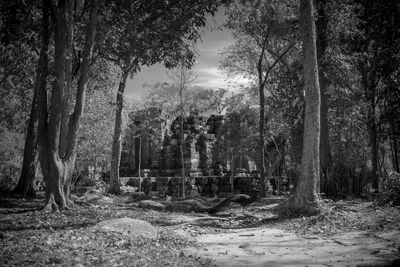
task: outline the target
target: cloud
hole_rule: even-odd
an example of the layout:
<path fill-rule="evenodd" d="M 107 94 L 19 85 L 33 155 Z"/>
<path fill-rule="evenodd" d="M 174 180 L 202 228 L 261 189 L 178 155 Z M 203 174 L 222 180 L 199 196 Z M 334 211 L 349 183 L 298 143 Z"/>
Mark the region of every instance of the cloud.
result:
<path fill-rule="evenodd" d="M 194 85 L 202 86 L 206 87 L 215 88 L 223 88 L 229 91 L 236 91 L 242 86 L 248 85 L 251 81 L 241 76 L 231 76 L 227 73 L 221 70 L 216 67 L 210 67 L 208 68 L 195 68 L 195 73 L 198 74 L 198 78 L 195 80 Z"/>
<path fill-rule="evenodd" d="M 202 86 L 212 88 L 223 88 L 234 91 L 241 85 L 249 84 L 249 80 L 239 77 L 231 77 L 225 72 L 219 69 L 220 61 L 224 58 L 219 54 L 223 48 L 232 44 L 233 40 L 231 34 L 227 31 L 217 29 L 226 19 L 223 7 L 216 13 L 215 17 L 210 17 L 207 19 L 209 27 L 204 30 L 204 35 L 202 39 L 198 44 L 198 49 L 199 55 L 194 65 L 192 70 L 198 77 L 194 83 L 194 85 Z M 164 82 L 169 80 L 166 69 L 160 64 L 157 64 L 148 68 L 143 68 L 141 72 L 136 75 L 132 80 L 127 80 L 127 85 L 126 92 L 129 97 L 140 101 L 147 93 L 147 89 L 142 85 L 147 84 L 154 84 L 158 82 Z"/>

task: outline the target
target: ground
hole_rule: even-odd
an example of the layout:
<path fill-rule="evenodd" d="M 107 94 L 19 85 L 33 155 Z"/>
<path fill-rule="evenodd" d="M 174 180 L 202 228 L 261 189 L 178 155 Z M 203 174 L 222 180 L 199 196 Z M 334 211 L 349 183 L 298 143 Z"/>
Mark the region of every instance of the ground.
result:
<path fill-rule="evenodd" d="M 74 209 L 60 213 L 46 213 L 39 211 L 45 201 L 40 197 L 33 199 L 17 198 L 5 195 L 0 196 L 0 242 L 5 245 L 0 246 L 0 266 L 177 266 L 309 266 L 378 266 L 396 266 L 393 261 L 400 258 L 400 207 L 379 206 L 373 201 L 359 200 L 333 201 L 325 200 L 326 211 L 318 215 L 304 217 L 275 207 L 286 197 L 270 197 L 248 206 L 243 214 L 240 206 L 233 205 L 213 216 L 203 213 L 184 213 L 143 209 L 128 195 L 118 197 L 86 194 L 83 198 L 75 198 L 77 204 Z M 116 231 L 109 231 L 96 227 L 99 223 L 114 218 L 132 218 L 146 221 L 153 225 L 157 232 L 156 237 L 148 238 Z M 216 204 L 219 200 L 202 200 L 202 204 L 206 201 Z"/>

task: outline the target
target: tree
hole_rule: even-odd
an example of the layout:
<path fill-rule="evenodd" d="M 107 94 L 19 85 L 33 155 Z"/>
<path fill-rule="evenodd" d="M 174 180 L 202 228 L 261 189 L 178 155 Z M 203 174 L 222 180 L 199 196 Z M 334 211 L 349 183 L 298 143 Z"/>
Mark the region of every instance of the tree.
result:
<path fill-rule="evenodd" d="M 292 198 L 288 201 L 289 207 L 303 210 L 306 212 L 317 212 L 321 206 L 317 190 L 320 172 L 319 153 L 320 127 L 320 98 L 318 70 L 316 43 L 316 35 L 312 0 L 300 0 L 300 29 L 303 45 L 303 75 L 305 95 L 305 118 L 301 172 L 300 179 L 297 184 Z"/>
<path fill-rule="evenodd" d="M 368 127 L 371 160 L 372 164 L 371 177 L 371 182 L 373 190 L 378 190 L 379 184 L 379 152 L 381 132 L 379 119 L 380 115 L 380 107 L 381 101 L 391 94 L 384 94 L 385 88 L 395 89 L 396 80 L 398 75 L 399 58 L 398 58 L 400 38 L 400 34 L 397 30 L 399 26 L 400 7 L 398 1 L 370 1 L 360 0 L 356 2 L 358 8 L 359 30 L 360 32 L 352 46 L 351 52 L 357 53 L 357 67 L 360 73 L 361 79 L 361 86 L 363 93 L 363 99 L 367 103 L 366 120 Z"/>
<path fill-rule="evenodd" d="M 132 160 L 124 160 L 124 162 L 130 170 L 136 169 L 139 177 L 139 192 L 142 192 L 142 169 L 153 167 L 153 162 L 148 158 L 152 158 L 154 152 L 160 151 L 162 144 L 164 134 L 162 125 L 166 121 L 160 116 L 161 110 L 157 107 L 147 106 L 145 102 L 144 104 L 133 105 L 128 116 L 128 126 L 126 130 L 125 139 L 124 143 L 129 146 L 124 146 L 125 150 L 127 147 L 128 151 L 124 150 L 126 158 L 130 159 Z M 148 156 L 147 161 L 143 161 L 142 154 L 146 157 Z M 143 151 L 145 145 L 147 151 Z"/>
<path fill-rule="evenodd" d="M 241 168 L 242 161 L 243 157 L 249 159 L 255 162 L 258 160 L 258 137 L 256 133 L 258 118 L 258 111 L 254 106 L 246 105 L 246 104 L 234 110 L 227 111 L 224 117 L 224 121 L 218 134 L 216 145 L 213 147 L 214 153 L 218 153 L 217 158 L 225 162 L 230 162 L 230 167 L 232 176 L 236 168 Z M 239 166 L 235 166 L 235 162 L 239 162 Z"/>
<path fill-rule="evenodd" d="M 228 11 L 228 20 L 225 27 L 231 31 L 235 40 L 234 44 L 223 51 L 225 58 L 222 64 L 222 68 L 226 68 L 233 73 L 243 75 L 255 81 L 258 84 L 260 113 L 259 118 L 259 167 L 262 195 L 266 195 L 266 186 L 269 182 L 265 180 L 265 142 L 264 138 L 265 132 L 265 89 L 268 89 L 268 83 L 271 73 L 277 65 L 282 62 L 284 58 L 296 43 L 295 31 L 294 30 L 297 20 L 291 1 L 279 1 L 272 0 L 264 2 L 262 1 L 246 2 L 240 4 L 234 3 Z"/>
<path fill-rule="evenodd" d="M 119 181 L 119 169 L 121 149 L 121 143 L 123 98 L 127 77 L 136 74 L 143 65 L 150 65 L 161 62 L 168 68 L 172 68 L 182 63 L 187 67 L 191 66 L 194 59 L 193 44 L 200 36 L 200 27 L 205 26 L 205 14 L 213 14 L 223 1 L 204 1 L 194 0 L 189 3 L 182 4 L 174 1 L 166 1 L 152 0 L 154 1 L 124 2 L 111 2 L 107 16 L 104 21 L 105 47 L 101 55 L 111 61 L 121 69 L 121 77 L 118 89 L 116 115 L 111 160 L 110 184 L 109 192 L 117 194 L 120 192 Z M 105 25 L 112 25 L 110 28 Z"/>
<path fill-rule="evenodd" d="M 54 2 L 46 0 L 43 4 L 43 18 L 42 49 L 46 49 L 45 55 L 39 63 L 42 69 L 48 62 L 47 58 L 48 52 L 45 40 L 49 39 L 50 29 L 48 21 L 51 11 L 51 17 L 54 22 L 54 55 L 54 75 L 52 79 L 50 99 L 50 107 L 48 101 L 49 96 L 45 86 L 38 88 L 38 109 L 39 123 L 38 127 L 39 157 L 46 185 L 46 200 L 45 211 L 57 211 L 67 209 L 72 205 L 69 194 L 72 174 L 76 159 L 76 147 L 79 125 L 84 106 L 89 70 L 94 42 L 97 20 L 98 0 L 90 0 L 89 17 L 86 27 L 86 34 L 84 48 L 82 52 L 82 63 L 80 67 L 75 98 L 75 106 L 71 116 L 68 109 L 70 103 L 69 95 L 72 91 L 72 57 L 74 26 L 74 1 L 70 0 Z M 66 127 L 62 127 L 63 116 L 68 115 L 70 119 Z"/>
<path fill-rule="evenodd" d="M 188 86 L 183 92 L 184 112 L 187 114 L 195 110 L 204 116 L 208 116 L 214 114 L 221 114 L 227 106 L 224 99 L 228 90 L 220 88 L 219 89 L 207 88 L 199 86 Z M 167 83 L 157 83 L 148 87 L 149 92 L 145 100 L 145 107 L 151 107 L 160 109 L 162 119 L 169 120 L 176 118 L 179 114 L 180 103 L 179 96 L 179 88 L 176 83 L 169 84 Z"/>
<path fill-rule="evenodd" d="M 180 127 L 180 147 L 181 165 L 182 187 L 182 196 L 184 199 L 185 195 L 186 180 L 185 177 L 185 166 L 184 149 L 185 139 L 184 132 L 185 110 L 184 94 L 187 89 L 188 85 L 193 82 L 196 78 L 193 73 L 193 72 L 183 65 L 178 65 L 175 69 L 170 72 L 170 79 L 174 80 L 177 85 L 179 95 Z"/>
<path fill-rule="evenodd" d="M 37 138 L 36 95 L 34 92 L 35 83 L 39 83 L 39 74 L 36 70 L 37 79 L 34 78 L 39 54 L 36 48 L 39 44 L 38 28 L 40 27 L 40 17 L 35 14 L 40 12 L 40 7 L 37 2 L 14 1 L 10 2 L 4 1 L 0 3 L 0 40 L 0 88 L 1 86 L 0 101 L 0 128 L 6 132 L 18 134 L 26 132 L 24 155 L 22 164 L 22 168 L 17 186 L 13 190 L 13 192 L 25 194 L 30 196 L 34 196 L 33 182 L 37 161 L 36 136 Z M 30 110 L 31 115 L 26 128 L 26 117 L 29 112 L 30 103 L 32 103 Z M 14 161 L 15 166 L 19 170 L 20 161 Z M 11 143 L 9 147 L 13 147 Z"/>
<path fill-rule="evenodd" d="M 87 94 L 87 98 L 84 111 L 81 120 L 80 133 L 77 145 L 77 160 L 76 169 L 83 170 L 89 167 L 94 167 L 94 172 L 104 171 L 108 170 L 110 165 L 109 161 L 109 157 L 111 150 L 112 128 L 108 126 L 113 123 L 114 117 L 110 110 L 114 109 L 113 100 L 115 95 L 112 89 L 116 87 L 116 82 L 118 78 L 116 67 L 104 60 L 98 59 L 92 67 L 90 75 L 90 79 Z"/>
<path fill-rule="evenodd" d="M 318 0 L 316 4 L 317 6 L 317 19 L 316 23 L 317 43 L 317 51 L 319 71 L 319 80 L 321 103 L 321 113 L 320 120 L 321 118 L 320 147 L 320 160 L 322 179 L 326 179 L 330 168 L 331 162 L 329 139 L 328 105 L 328 97 L 327 93 L 328 81 L 326 73 L 327 69 L 326 64 L 326 55 L 325 55 L 327 47 L 327 29 L 328 24 L 327 11 L 327 0 Z M 317 190 L 320 190 L 319 185 Z"/>
<path fill-rule="evenodd" d="M 17 193 L 21 193 L 27 196 L 35 196 L 36 194 L 34 189 L 33 184 L 35 178 L 36 170 L 38 166 L 38 153 L 37 146 L 38 130 L 37 97 L 37 93 L 38 89 L 34 89 L 34 93 L 32 101 L 27 132 L 25 140 L 24 153 L 21 174 L 17 185 L 12 192 Z M 45 86 L 48 73 L 47 68 L 43 69 L 38 69 L 37 73 L 37 77 L 36 86 Z M 40 60 L 44 60 L 41 58 L 44 56 L 41 51 Z"/>

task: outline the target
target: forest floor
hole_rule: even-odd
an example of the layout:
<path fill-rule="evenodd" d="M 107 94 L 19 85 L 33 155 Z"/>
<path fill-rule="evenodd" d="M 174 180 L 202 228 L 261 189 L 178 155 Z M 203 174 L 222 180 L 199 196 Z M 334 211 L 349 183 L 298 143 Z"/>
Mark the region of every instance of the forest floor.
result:
<path fill-rule="evenodd" d="M 378 206 L 372 201 L 355 200 L 325 201 L 326 211 L 317 215 L 305 217 L 274 208 L 279 203 L 285 200 L 285 197 L 270 197 L 246 207 L 244 215 L 240 207 L 233 205 L 214 216 L 203 213 L 181 213 L 151 210 L 138 208 L 138 203 L 127 196 L 104 196 L 105 201 L 90 202 L 80 199 L 74 209 L 60 213 L 46 213 L 39 211 L 43 206 L 43 197 L 31 199 L 0 195 L 0 266 L 172 266 L 313 266 L 399 266 L 392 261 L 400 258 L 400 207 Z M 149 238 L 96 228 L 99 223 L 112 218 L 132 218 L 146 221 L 155 227 L 157 233 L 156 237 Z M 219 200 L 210 200 L 213 204 Z"/>

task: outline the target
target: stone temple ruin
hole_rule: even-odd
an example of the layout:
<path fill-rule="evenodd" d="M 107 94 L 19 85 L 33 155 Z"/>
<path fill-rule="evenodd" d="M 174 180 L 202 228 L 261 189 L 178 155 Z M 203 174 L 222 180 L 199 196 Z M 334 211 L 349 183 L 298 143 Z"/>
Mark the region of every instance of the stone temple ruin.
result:
<path fill-rule="evenodd" d="M 156 192 L 162 195 L 166 194 L 176 196 L 181 194 L 182 183 L 181 174 L 182 167 L 180 149 L 182 137 L 181 132 L 181 117 L 179 116 L 171 122 L 160 118 L 161 112 L 155 108 L 138 111 L 132 116 L 134 120 L 125 137 L 121 159 L 121 165 L 120 170 L 121 176 L 130 177 L 132 185 L 138 185 L 138 178 L 132 177 L 143 177 L 143 183 L 142 188 L 145 193 Z M 240 167 L 233 170 L 229 170 L 229 163 L 220 158 L 215 149 L 224 119 L 223 115 L 212 115 L 207 118 L 199 116 L 195 111 L 183 120 L 183 141 L 184 167 L 186 179 L 186 195 L 196 195 L 200 194 L 207 195 L 226 194 L 234 190 L 235 193 L 251 193 L 257 181 L 257 175 L 248 173 L 249 160 L 244 157 L 238 157 L 234 165 Z M 233 177 L 233 188 L 231 186 Z"/>

